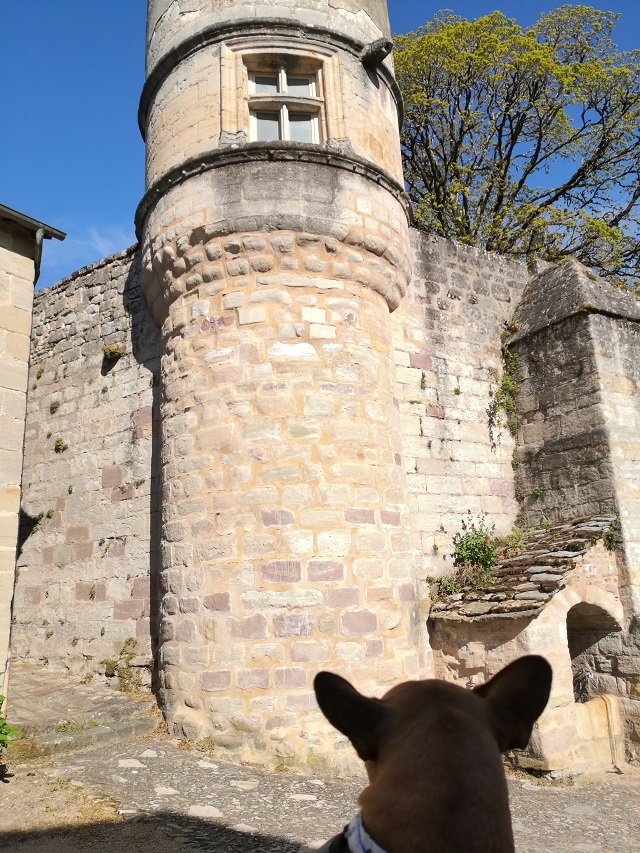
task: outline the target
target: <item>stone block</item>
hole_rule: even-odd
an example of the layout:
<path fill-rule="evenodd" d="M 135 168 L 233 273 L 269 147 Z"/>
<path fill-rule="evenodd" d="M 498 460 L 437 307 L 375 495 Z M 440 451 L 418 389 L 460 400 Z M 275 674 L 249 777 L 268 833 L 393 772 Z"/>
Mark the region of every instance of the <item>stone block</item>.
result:
<path fill-rule="evenodd" d="M 256 614 L 242 619 L 234 619 L 231 623 L 231 635 L 237 638 L 254 640 L 267 638 L 267 619 L 261 614 Z"/>
<path fill-rule="evenodd" d="M 323 641 L 292 641 L 290 649 L 292 662 L 305 663 L 325 663 L 329 661 L 331 656 L 329 643 Z"/>
<path fill-rule="evenodd" d="M 204 606 L 208 609 L 214 611 L 229 612 L 231 608 L 230 594 L 227 592 L 222 593 L 214 593 L 206 595 L 203 600 Z"/>
<path fill-rule="evenodd" d="M 118 620 L 137 619 L 144 615 L 145 607 L 145 601 L 142 599 L 128 599 L 130 600 L 115 602 L 114 605 L 113 618 Z"/>
<path fill-rule="evenodd" d="M 261 566 L 262 576 L 264 581 L 274 583 L 295 583 L 301 581 L 301 562 L 296 560 L 274 560 Z"/>
<path fill-rule="evenodd" d="M 103 468 L 101 474 L 102 488 L 117 488 L 123 484 L 123 473 L 121 468 L 118 464 L 107 468 Z"/>
<path fill-rule="evenodd" d="M 275 670 L 275 686 L 278 688 L 303 688 L 307 686 L 307 675 L 304 669 L 297 667 L 283 667 Z"/>
<path fill-rule="evenodd" d="M 329 589 L 326 594 L 327 605 L 330 607 L 344 608 L 358 605 L 360 602 L 360 590 L 356 588 Z"/>
<path fill-rule="evenodd" d="M 244 305 L 245 295 L 243 291 L 238 291 L 222 295 L 222 305 L 224 310 L 239 309 Z"/>
<path fill-rule="evenodd" d="M 322 555 L 339 557 L 347 555 L 351 549 L 352 537 L 350 531 L 334 530 L 319 532 L 317 536 L 318 550 Z"/>
<path fill-rule="evenodd" d="M 270 684 L 269 669 L 249 669 L 247 670 L 238 670 L 236 678 L 237 687 L 241 690 L 260 689 L 268 689 Z"/>
<path fill-rule="evenodd" d="M 356 525 L 371 525 L 375 524 L 375 514 L 373 510 L 356 508 L 347 508 L 344 512 L 345 522 Z"/>
<path fill-rule="evenodd" d="M 214 671 L 203 671 L 200 676 L 200 682 L 203 690 L 207 692 L 220 691 L 228 691 L 231 686 L 231 671 L 227 670 L 216 670 Z"/>
<path fill-rule="evenodd" d="M 336 328 L 333 326 L 324 325 L 312 323 L 310 324 L 309 335 L 311 340 L 331 340 L 336 339 Z"/>
<path fill-rule="evenodd" d="M 9 484 L 17 485 L 21 482 L 23 462 L 21 453 L 13 450 L 6 450 L 0 449 L 0 470 L 2 474 L 3 481 Z"/>
<path fill-rule="evenodd" d="M 307 566 L 307 572 L 308 580 L 313 583 L 323 582 L 340 581 L 344 579 L 345 573 L 344 563 L 336 560 L 310 560 Z"/>
<path fill-rule="evenodd" d="M 314 628 L 314 620 L 312 614 L 301 614 L 286 613 L 274 615 L 273 620 L 274 635 L 278 637 L 309 636 L 313 636 Z"/>
<path fill-rule="evenodd" d="M 341 614 L 340 619 L 340 631 L 343 636 L 360 636 L 376 632 L 378 628 L 378 620 L 375 612 L 364 610 L 358 611 L 349 611 Z"/>
<path fill-rule="evenodd" d="M 241 326 L 264 322 L 266 319 L 266 312 L 264 307 L 260 305 L 254 305 L 252 306 L 238 308 L 238 321 Z"/>

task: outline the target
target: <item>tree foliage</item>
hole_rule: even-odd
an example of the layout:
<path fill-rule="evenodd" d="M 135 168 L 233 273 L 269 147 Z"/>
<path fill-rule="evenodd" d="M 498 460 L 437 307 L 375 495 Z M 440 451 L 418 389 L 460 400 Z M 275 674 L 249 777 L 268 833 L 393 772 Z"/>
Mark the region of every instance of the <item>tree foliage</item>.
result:
<path fill-rule="evenodd" d="M 609 280 L 638 287 L 640 279 L 640 51 L 620 52 L 610 38 L 619 15 L 586 7 L 566 5 L 541 16 L 532 27 L 523 29 L 498 11 L 470 22 L 444 10 L 415 32 L 396 38 L 395 71 L 406 103 L 402 139 L 405 176 L 419 228 L 516 258 L 557 260 L 571 254 Z"/>

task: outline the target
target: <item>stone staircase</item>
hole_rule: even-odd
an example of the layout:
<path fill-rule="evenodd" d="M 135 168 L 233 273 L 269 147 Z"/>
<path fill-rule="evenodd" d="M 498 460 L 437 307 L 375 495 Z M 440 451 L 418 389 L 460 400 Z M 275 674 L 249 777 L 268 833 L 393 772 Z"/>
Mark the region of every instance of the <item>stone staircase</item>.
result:
<path fill-rule="evenodd" d="M 50 672 L 40 667 L 15 662 L 11 664 L 6 718 L 10 724 L 20 727 L 20 737 L 28 741 L 36 753 L 46 754 L 83 748 L 99 743 L 121 743 L 153 732 L 162 721 L 151 693 L 122 693 L 103 683 L 84 683 L 77 678 L 64 674 Z"/>

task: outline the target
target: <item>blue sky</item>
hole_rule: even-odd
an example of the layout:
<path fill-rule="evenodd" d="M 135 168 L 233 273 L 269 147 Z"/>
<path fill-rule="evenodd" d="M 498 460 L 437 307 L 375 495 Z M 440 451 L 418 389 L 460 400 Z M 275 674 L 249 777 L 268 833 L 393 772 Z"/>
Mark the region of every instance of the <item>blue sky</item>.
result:
<path fill-rule="evenodd" d="M 2 44 L 0 64 L 0 202 L 67 232 L 66 242 L 46 241 L 39 287 L 48 286 L 77 269 L 134 243 L 133 214 L 144 190 L 143 179 L 144 148 L 136 123 L 137 104 L 144 78 L 145 1 L 139 0 L 20 0 L 0 0 L 0 37 Z M 452 8 L 455 13 L 471 19 L 498 9 L 524 26 L 533 23 L 540 13 L 562 5 L 557 3 L 488 2 L 476 0 L 438 4 L 389 0 L 392 32 L 401 33 L 416 29 L 441 8 Z M 623 14 L 614 38 L 623 49 L 640 48 L 640 4 L 635 0 L 611 0 L 611 4 L 593 3 L 597 7 Z"/>

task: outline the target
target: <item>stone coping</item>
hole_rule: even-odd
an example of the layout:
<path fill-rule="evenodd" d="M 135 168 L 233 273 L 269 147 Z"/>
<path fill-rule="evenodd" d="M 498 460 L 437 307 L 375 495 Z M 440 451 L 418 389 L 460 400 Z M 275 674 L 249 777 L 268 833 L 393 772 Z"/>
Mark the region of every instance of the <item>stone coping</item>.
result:
<path fill-rule="evenodd" d="M 548 267 L 531 279 L 525 290 L 517 315 L 518 329 L 510 339 L 510 345 L 579 313 L 596 313 L 633 322 L 640 322 L 640 300 L 635 293 L 618 288 L 592 273 L 588 268 L 574 258 L 569 258 L 561 263 Z"/>
<path fill-rule="evenodd" d="M 429 619 L 464 621 L 485 621 L 506 618 L 534 617 L 555 594 L 565 587 L 565 577 L 582 557 L 615 521 L 616 517 L 580 517 L 570 522 L 535 531 L 527 539 L 522 553 L 501 561 L 492 572 L 491 580 L 482 588 L 466 586 L 458 593 L 439 598 L 432 605 Z"/>
<path fill-rule="evenodd" d="M 68 276 L 55 283 L 50 287 L 36 291 L 34 295 L 34 303 L 38 303 L 42 299 L 46 299 L 54 290 L 63 289 L 75 280 L 89 275 L 98 270 L 131 258 L 134 256 L 138 249 L 138 242 L 121 251 L 115 253 L 73 272 Z"/>

